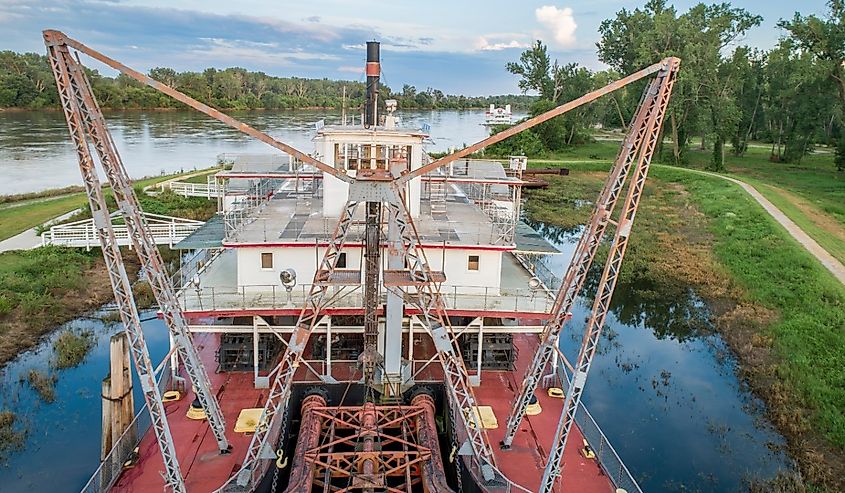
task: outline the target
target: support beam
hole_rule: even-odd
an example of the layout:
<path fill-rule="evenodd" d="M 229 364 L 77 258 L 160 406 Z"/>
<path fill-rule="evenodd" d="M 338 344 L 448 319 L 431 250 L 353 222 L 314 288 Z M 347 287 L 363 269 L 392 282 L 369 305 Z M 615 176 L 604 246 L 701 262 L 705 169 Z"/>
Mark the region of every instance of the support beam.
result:
<path fill-rule="evenodd" d="M 588 376 L 592 361 L 596 351 L 621 268 L 628 242 L 645 184 L 653 154 L 659 140 L 660 131 L 679 67 L 679 59 L 670 59 L 657 76 L 658 83 L 654 89 L 657 103 L 653 112 L 649 115 L 643 149 L 638 158 L 633 177 L 628 190 L 603 272 L 599 282 L 591 314 L 584 332 L 581 346 L 570 384 L 567 389 L 562 412 L 553 440 L 549 456 L 538 493 L 550 493 L 555 490 L 555 485 L 563 467 L 563 455 Z"/>
<path fill-rule="evenodd" d="M 352 181 L 344 172 L 312 157 L 285 143 L 279 141 L 260 131 L 182 93 L 95 50 L 74 39 L 70 38 L 60 31 L 46 30 L 44 35 L 73 48 L 138 81 L 171 97 L 235 129 L 253 137 L 302 161 L 312 165 L 324 172 L 329 174 L 348 183 Z"/>

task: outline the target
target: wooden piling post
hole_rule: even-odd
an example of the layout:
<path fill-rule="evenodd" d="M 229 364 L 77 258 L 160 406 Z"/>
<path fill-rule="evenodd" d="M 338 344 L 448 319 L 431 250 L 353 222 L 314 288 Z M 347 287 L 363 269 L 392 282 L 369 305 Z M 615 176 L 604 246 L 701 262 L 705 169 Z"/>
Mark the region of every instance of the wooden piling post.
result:
<path fill-rule="evenodd" d="M 110 337 L 110 369 L 109 376 L 103 380 L 102 393 L 103 401 L 102 458 L 104 458 L 117 443 L 119 439 L 129 427 L 134 417 L 134 404 L 132 392 L 132 381 L 128 340 L 125 334 L 122 332 Z"/>

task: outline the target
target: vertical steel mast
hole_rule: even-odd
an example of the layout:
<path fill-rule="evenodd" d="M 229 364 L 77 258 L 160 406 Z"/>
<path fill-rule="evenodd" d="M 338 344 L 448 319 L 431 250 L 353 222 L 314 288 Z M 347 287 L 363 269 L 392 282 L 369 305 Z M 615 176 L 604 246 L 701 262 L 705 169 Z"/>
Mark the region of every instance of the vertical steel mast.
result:
<path fill-rule="evenodd" d="M 642 149 L 638 157 L 633 176 L 620 215 L 615 222 L 616 230 L 598 287 L 591 314 L 586 327 L 571 381 L 568 385 L 562 413 L 554 436 L 553 443 L 538 493 L 551 493 L 561 472 L 563 455 L 569 434 L 577 412 L 593 358 L 595 354 L 618 278 L 653 155 L 659 139 L 660 131 L 676 77 L 680 61 L 674 57 L 665 61 L 666 65 L 659 71 L 655 84 L 651 86 L 656 102 L 646 121 Z"/>

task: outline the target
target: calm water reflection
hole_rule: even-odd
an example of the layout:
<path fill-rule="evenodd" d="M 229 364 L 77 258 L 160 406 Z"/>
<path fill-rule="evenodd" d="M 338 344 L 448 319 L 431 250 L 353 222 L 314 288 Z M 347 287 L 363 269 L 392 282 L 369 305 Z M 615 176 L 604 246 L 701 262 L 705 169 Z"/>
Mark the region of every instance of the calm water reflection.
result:
<path fill-rule="evenodd" d="M 214 165 L 218 154 L 224 152 L 273 152 L 272 148 L 201 114 L 187 111 L 153 112 L 110 112 L 105 115 L 113 137 L 131 176 L 135 178 Z M 79 184 L 80 176 L 62 112 L 0 112 L 0 177 L 0 194 L 22 193 Z M 401 111 L 397 113 L 402 119 L 404 127 L 419 128 L 424 121 L 432 126 L 432 143 L 427 147 L 435 152 L 475 142 L 486 136 L 483 110 L 462 111 Z M 339 112 L 296 111 L 292 112 L 233 112 L 233 116 L 305 152 L 313 152 L 314 122 L 324 118 L 327 124 L 340 123 Z"/>
<path fill-rule="evenodd" d="M 35 350 L 25 353 L 0 370 L 0 409 L 12 410 L 17 416 L 16 428 L 28 432 L 22 450 L 10 452 L 5 460 L 0 461 L 0 492 L 78 492 L 85 484 L 98 466 L 100 453 L 101 403 L 101 382 L 109 368 L 109 340 L 111 335 L 123 329 L 119 324 L 107 324 L 95 319 L 78 319 L 65 326 L 78 330 L 90 330 L 95 334 L 96 344 L 82 364 L 76 367 L 57 371 L 48 369 L 53 356 L 52 345 L 60 330 L 45 339 Z M 168 352 L 168 334 L 163 322 L 155 318 L 152 312 L 141 315 L 153 319 L 143 322 L 145 336 L 153 361 L 159 362 Z M 57 377 L 54 403 L 44 403 L 27 383 L 27 373 L 33 369 L 49 372 Z M 137 376 L 133 375 L 136 411 L 144 402 Z"/>
<path fill-rule="evenodd" d="M 782 451 L 785 441 L 765 418 L 763 402 L 752 395 L 736 375 L 736 362 L 723 340 L 713 330 L 706 305 L 691 291 L 675 299 L 655 299 L 649 287 L 620 283 L 617 287 L 604 332 L 585 392 L 585 403 L 645 492 L 742 492 L 745 479 L 769 478 L 792 463 Z M 570 260 L 580 229 L 566 230 L 547 225 L 537 225 L 539 230 L 563 251 L 563 255 L 546 258 L 546 265 L 561 277 Z M 569 359 L 575 360 L 592 301 L 582 298 L 574 308 L 572 320 L 567 325 L 560 345 Z M 591 277 L 595 284 L 600 273 L 596 270 Z"/>

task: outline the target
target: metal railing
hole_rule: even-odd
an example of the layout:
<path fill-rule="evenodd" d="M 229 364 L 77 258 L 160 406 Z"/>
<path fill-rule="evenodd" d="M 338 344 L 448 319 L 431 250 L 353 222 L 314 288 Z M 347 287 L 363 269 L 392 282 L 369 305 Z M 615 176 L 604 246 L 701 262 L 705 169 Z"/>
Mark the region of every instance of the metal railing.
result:
<path fill-rule="evenodd" d="M 258 214 L 282 184 L 282 180 L 274 179 L 259 179 L 252 180 L 245 194 L 241 195 L 239 200 L 230 205 L 225 208 L 224 217 L 224 225 L 225 239 L 230 240 L 234 239 L 239 231 L 245 226 L 253 222 Z"/>
<path fill-rule="evenodd" d="M 223 186 L 214 182 L 204 183 L 195 183 L 174 181 L 168 183 L 168 187 L 173 193 L 187 197 L 204 197 L 209 199 L 221 197 L 223 194 Z"/>
<path fill-rule="evenodd" d="M 117 482 L 123 470 L 124 466 L 151 426 L 150 416 L 145 403 L 126 430 L 118 439 L 89 480 L 81 490 L 81 493 L 106 493 Z M 168 387 L 171 380 L 170 359 L 166 358 L 156 371 L 159 375 L 158 386 L 162 394 Z"/>
<path fill-rule="evenodd" d="M 597 462 L 616 488 L 620 488 L 630 493 L 642 493 L 642 490 L 590 413 L 581 401 L 575 415 L 575 422 L 595 455 Z M 561 365 L 558 369 L 558 378 L 562 383 L 565 392 L 569 381 L 564 369 Z"/>
<path fill-rule="evenodd" d="M 170 276 L 170 283 L 177 292 L 191 282 L 196 274 L 202 273 L 211 263 L 214 260 L 223 253 L 225 249 L 221 248 L 205 248 L 194 251 L 193 255 L 183 258 L 181 262 L 181 267 Z"/>
<path fill-rule="evenodd" d="M 42 245 L 56 245 L 89 249 L 100 246 L 99 237 L 92 218 L 54 226 L 42 234 Z M 173 246 L 201 227 L 205 222 L 193 220 L 148 213 L 142 213 L 148 228 L 154 239 L 156 244 Z M 112 215 L 114 233 L 119 245 L 128 246 L 132 244 L 127 228 L 125 224 L 114 224 L 114 218 L 120 216 Z"/>
<path fill-rule="evenodd" d="M 242 310 L 300 308 L 306 300 L 311 284 L 298 285 L 289 292 L 279 285 L 267 285 L 245 285 L 234 287 L 194 287 L 186 284 L 178 293 L 180 304 L 186 311 Z M 545 314 L 552 308 L 553 300 L 544 290 L 527 288 L 499 289 L 480 286 L 445 286 L 441 290 L 448 309 L 459 310 L 514 312 Z M 359 286 L 348 290 L 332 302 L 331 306 L 335 308 L 359 308 L 363 306 L 363 293 Z"/>

